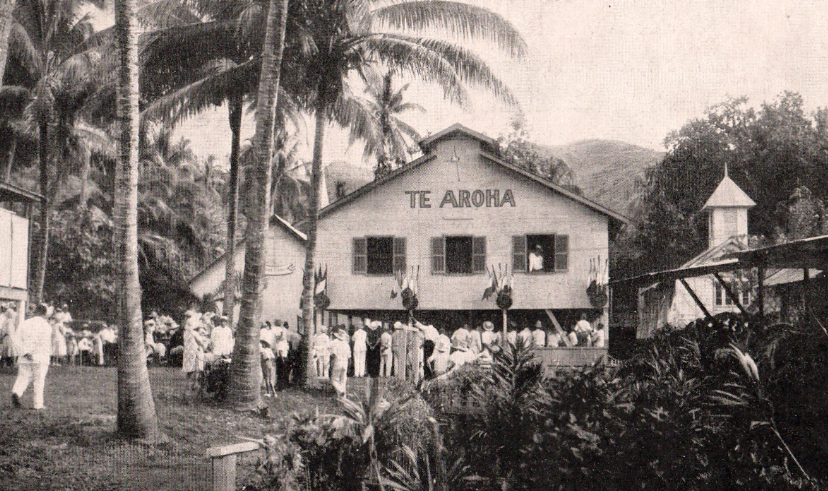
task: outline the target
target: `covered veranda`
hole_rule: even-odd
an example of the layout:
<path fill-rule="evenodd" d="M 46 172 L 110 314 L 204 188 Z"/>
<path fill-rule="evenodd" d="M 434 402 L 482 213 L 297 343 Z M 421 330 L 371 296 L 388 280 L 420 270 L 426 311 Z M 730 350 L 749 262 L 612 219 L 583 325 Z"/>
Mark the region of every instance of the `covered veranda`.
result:
<path fill-rule="evenodd" d="M 642 289 L 658 284 L 671 284 L 677 281 L 686 289 L 695 303 L 707 318 L 713 317 L 707 305 L 703 303 L 686 279 L 710 275 L 716 279 L 729 299 L 739 310 L 742 314 L 748 314 L 748 310 L 729 283 L 722 278 L 722 274 L 739 270 L 756 270 L 757 292 L 755 307 L 756 314 L 762 317 L 766 314 L 766 292 L 765 281 L 769 274 L 785 269 L 800 270 L 802 278 L 802 304 L 809 317 L 817 321 L 824 328 L 827 311 L 824 295 L 817 296 L 817 290 L 825 290 L 825 273 L 828 269 L 828 234 L 779 244 L 730 253 L 720 261 L 704 265 L 658 271 L 610 282 L 611 288 L 630 287 Z M 644 308 L 639 297 L 639 319 Z M 813 278 L 815 270 L 822 274 L 819 278 Z"/>

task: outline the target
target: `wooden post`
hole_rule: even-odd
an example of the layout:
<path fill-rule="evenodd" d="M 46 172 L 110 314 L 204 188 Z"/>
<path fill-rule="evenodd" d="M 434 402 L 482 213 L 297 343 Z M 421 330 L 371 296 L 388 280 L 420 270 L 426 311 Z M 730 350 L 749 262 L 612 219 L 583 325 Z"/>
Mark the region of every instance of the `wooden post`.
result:
<path fill-rule="evenodd" d="M 549 309 L 545 309 L 545 312 L 552 322 L 558 333 L 561 337 L 564 343 L 568 347 L 573 347 L 573 346 L 566 332 L 564 331 L 554 315 L 554 313 Z"/>
<path fill-rule="evenodd" d="M 507 343 L 507 309 L 502 309 L 503 334 L 503 335 L 504 345 L 504 347 Z"/>
<path fill-rule="evenodd" d="M 706 318 L 712 319 L 713 317 L 704 305 L 696 294 L 690 287 L 684 278 L 680 278 L 679 280 L 684 287 L 688 292 L 694 301 L 699 307 L 702 311 Z"/>
<path fill-rule="evenodd" d="M 758 266 L 758 288 L 757 295 L 759 314 L 760 318 L 764 319 L 765 312 L 764 299 L 764 277 L 765 269 L 763 265 Z"/>
<path fill-rule="evenodd" d="M 209 448 L 205 455 L 211 459 L 211 491 L 234 491 L 236 488 L 236 477 L 237 455 L 243 453 L 254 451 L 260 448 L 259 442 L 245 442 L 236 444 Z"/>

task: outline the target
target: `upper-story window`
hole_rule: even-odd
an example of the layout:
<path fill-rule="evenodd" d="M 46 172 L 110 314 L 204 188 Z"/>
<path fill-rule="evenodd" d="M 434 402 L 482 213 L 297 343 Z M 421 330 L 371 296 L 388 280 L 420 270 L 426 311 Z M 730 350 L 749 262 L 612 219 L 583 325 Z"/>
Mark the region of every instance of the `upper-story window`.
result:
<path fill-rule="evenodd" d="M 432 238 L 431 246 L 432 260 L 432 272 L 439 274 L 474 274 L 486 272 L 486 238 L 469 236 L 444 236 Z"/>
<path fill-rule="evenodd" d="M 543 273 L 564 272 L 568 270 L 569 240 L 567 235 L 557 234 L 534 234 L 534 235 L 513 236 L 513 268 L 515 272 Z"/>
<path fill-rule="evenodd" d="M 353 272 L 357 274 L 380 275 L 393 275 L 395 271 L 406 271 L 406 243 L 404 237 L 383 236 L 381 237 L 361 237 L 353 239 Z"/>

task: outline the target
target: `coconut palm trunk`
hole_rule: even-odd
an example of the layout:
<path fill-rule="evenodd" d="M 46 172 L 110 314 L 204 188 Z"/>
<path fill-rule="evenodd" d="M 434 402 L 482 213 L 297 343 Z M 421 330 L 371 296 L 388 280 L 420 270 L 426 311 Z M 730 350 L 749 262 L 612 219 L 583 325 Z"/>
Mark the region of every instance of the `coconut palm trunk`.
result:
<path fill-rule="evenodd" d="M 259 345 L 265 258 L 267 249 L 266 234 L 270 208 L 270 194 L 274 148 L 273 138 L 288 6 L 288 0 L 269 0 L 258 92 L 258 103 L 256 115 L 256 130 L 253 142 L 255 157 L 254 176 L 250 190 L 251 205 L 249 209 L 246 236 L 245 264 L 242 285 L 242 303 L 231 367 L 231 380 L 228 402 L 239 410 L 257 410 L 262 402 L 260 389 L 261 373 Z"/>
<path fill-rule="evenodd" d="M 243 96 L 239 94 L 228 101 L 229 113 L 229 120 L 232 136 L 230 159 L 230 168 L 228 202 L 226 258 L 226 273 L 224 287 L 224 311 L 231 326 L 235 325 L 234 313 L 235 307 L 236 284 L 235 263 L 235 241 L 237 222 L 239 186 L 239 173 L 240 137 L 243 109 Z"/>
<path fill-rule="evenodd" d="M 121 435 L 157 442 L 160 436 L 154 402 L 147 369 L 141 307 L 141 289 L 139 281 L 137 208 L 138 196 L 139 132 L 139 74 L 137 36 L 136 0 L 116 0 L 115 5 L 115 31 L 119 59 L 117 104 L 120 133 L 119 140 L 119 155 L 116 167 L 114 194 L 114 220 L 117 276 L 116 291 L 116 305 L 119 324 L 118 391 L 118 404 L 117 427 Z"/>
<path fill-rule="evenodd" d="M 49 192 L 48 161 L 49 156 L 48 131 L 48 122 L 41 122 L 39 125 L 39 137 L 38 150 L 40 181 L 40 192 L 44 199 L 40 204 L 40 220 L 39 224 L 37 261 L 35 267 L 33 292 L 34 302 L 40 304 L 43 300 L 43 293 L 47 263 L 48 245 L 50 232 L 49 213 Z"/>
<path fill-rule="evenodd" d="M 315 324 L 314 294 L 315 286 L 315 271 L 317 231 L 319 204 L 319 193 L 325 191 L 319 189 L 321 179 L 322 155 L 327 117 L 327 106 L 325 96 L 320 88 L 317 98 L 315 131 L 311 177 L 311 183 L 308 200 L 308 225 L 306 247 L 306 257 L 303 280 L 302 305 L 303 329 L 302 356 L 304 372 L 302 379 L 305 386 L 312 384 L 314 379 L 314 373 L 312 355 Z"/>
<path fill-rule="evenodd" d="M 80 180 L 81 180 L 81 187 L 79 197 L 79 204 L 81 211 L 86 209 L 89 196 L 89 181 L 91 170 L 91 151 L 87 148 L 82 148 L 81 151 L 82 164 Z"/>
<path fill-rule="evenodd" d="M 13 14 L 16 4 L 16 0 L 0 0 L 0 86 L 2 85 L 8 54 L 8 42 L 14 21 Z"/>
<path fill-rule="evenodd" d="M 3 182 L 10 182 L 17 144 L 17 140 L 16 135 L 12 134 L 7 156 L 4 160 L 4 167 L 1 173 Z"/>

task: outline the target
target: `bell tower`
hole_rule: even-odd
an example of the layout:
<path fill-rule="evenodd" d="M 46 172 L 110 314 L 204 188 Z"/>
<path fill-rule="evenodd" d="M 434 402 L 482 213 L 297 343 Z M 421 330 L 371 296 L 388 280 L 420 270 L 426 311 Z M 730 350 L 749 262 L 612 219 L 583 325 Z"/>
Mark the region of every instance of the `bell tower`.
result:
<path fill-rule="evenodd" d="M 708 212 L 708 250 L 719 245 L 732 237 L 739 237 L 746 241 L 748 234 L 748 210 L 755 206 L 755 202 L 728 176 L 727 164 L 725 164 L 724 177 L 702 208 Z"/>

